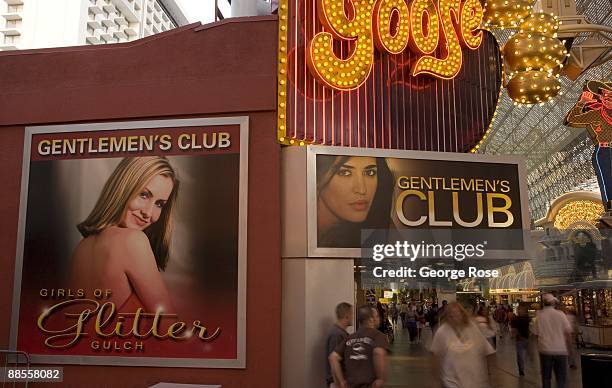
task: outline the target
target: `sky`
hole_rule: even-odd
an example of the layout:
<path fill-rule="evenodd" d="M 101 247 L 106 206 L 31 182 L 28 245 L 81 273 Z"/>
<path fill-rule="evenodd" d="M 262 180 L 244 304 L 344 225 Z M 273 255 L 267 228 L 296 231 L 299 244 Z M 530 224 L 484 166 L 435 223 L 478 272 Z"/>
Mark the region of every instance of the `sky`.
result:
<path fill-rule="evenodd" d="M 202 24 L 209 23 L 214 21 L 214 8 L 215 0 L 176 0 L 180 5 L 190 23 L 198 21 L 202 21 Z"/>

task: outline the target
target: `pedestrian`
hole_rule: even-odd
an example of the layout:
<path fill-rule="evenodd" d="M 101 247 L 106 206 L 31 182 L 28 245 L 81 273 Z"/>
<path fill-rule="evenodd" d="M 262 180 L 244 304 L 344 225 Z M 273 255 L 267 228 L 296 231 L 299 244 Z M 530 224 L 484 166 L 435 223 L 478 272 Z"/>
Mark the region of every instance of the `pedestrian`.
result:
<path fill-rule="evenodd" d="M 432 337 L 434 333 L 435 335 L 435 330 L 437 326 L 438 322 L 438 308 L 437 304 L 433 304 L 431 308 L 428 313 L 428 319 L 430 327 L 432 332 Z"/>
<path fill-rule="evenodd" d="M 406 315 L 409 309 L 409 307 L 406 301 L 405 300 L 401 302 L 400 309 L 400 317 L 402 321 L 402 326 L 405 330 L 407 328 L 406 319 Z"/>
<path fill-rule="evenodd" d="M 409 333 L 410 343 L 413 343 L 415 341 L 417 333 L 417 316 L 416 309 L 412 302 L 410 302 L 408 310 L 406 314 L 405 313 L 406 323 Z"/>
<path fill-rule="evenodd" d="M 516 358 L 520 377 L 525 375 L 524 371 L 525 361 L 524 363 L 525 354 L 528 344 L 530 320 L 526 306 L 519 306 L 518 311 L 518 315 L 511 321 L 512 335 L 515 341 Z"/>
<path fill-rule="evenodd" d="M 476 315 L 474 319 L 477 326 L 480 330 L 483 335 L 491 344 L 494 349 L 496 348 L 496 331 L 489 316 L 487 309 L 483 306 L 479 307 Z"/>
<path fill-rule="evenodd" d="M 504 324 L 506 317 L 506 315 L 504 307 L 500 304 L 496 309 L 494 313 L 494 318 L 499 328 L 500 338 L 503 338 L 503 334 Z"/>
<path fill-rule="evenodd" d="M 365 387 L 380 388 L 384 386 L 384 382 L 387 364 L 386 357 L 389 347 L 386 336 L 376 329 L 380 324 L 377 308 L 367 305 L 358 308 L 357 316 L 359 327 L 356 332 L 348 336 L 346 340 L 341 342 L 331 354 L 329 359 L 335 384 L 340 388 L 360 388 Z M 344 360 L 344 370 L 340 364 Z"/>
<path fill-rule="evenodd" d="M 438 321 L 440 322 L 443 318 L 443 316 L 445 312 L 445 310 L 448 304 L 448 302 L 447 300 L 443 300 L 442 302 L 442 306 L 440 308 L 438 312 Z"/>
<path fill-rule="evenodd" d="M 397 306 L 397 303 L 392 303 L 390 307 L 390 309 L 391 317 L 394 328 L 397 326 L 398 318 L 399 314 L 399 310 Z"/>
<path fill-rule="evenodd" d="M 565 311 L 568 320 L 572 329 L 571 338 L 572 340 L 568 356 L 569 367 L 573 369 L 577 368 L 576 364 L 577 354 L 577 338 L 579 331 L 575 310 L 571 309 Z"/>
<path fill-rule="evenodd" d="M 423 305 L 419 305 L 417 308 L 416 312 L 417 334 L 417 343 L 421 343 L 421 339 L 422 331 L 425 326 L 426 319 L 424 310 Z"/>
<path fill-rule="evenodd" d="M 380 319 L 379 326 L 377 329 L 381 331 L 384 329 L 385 324 L 386 310 L 384 305 L 383 305 L 380 301 L 376 303 L 376 308 L 378 312 L 378 315 Z"/>
<path fill-rule="evenodd" d="M 445 318 L 445 311 L 448 304 L 447 300 L 443 300 L 441 305 L 437 312 L 436 318 L 437 322 L 438 325 L 442 323 Z"/>
<path fill-rule="evenodd" d="M 328 387 L 334 388 L 333 378 L 331 368 L 328 359 L 331 354 L 338 345 L 340 343 L 346 340 L 348 336 L 347 328 L 353 325 L 353 309 L 351 304 L 343 302 L 336 306 L 335 312 L 337 320 L 330 330 L 326 342 L 326 383 Z"/>
<path fill-rule="evenodd" d="M 458 302 L 452 302 L 445 309 L 445 319 L 435 333 L 430 350 L 434 355 L 434 368 L 441 380 L 441 385 L 446 388 L 486 388 L 490 387 L 488 375 L 488 357 L 496 352 L 480 331 L 471 321 L 465 309 Z"/>
<path fill-rule="evenodd" d="M 508 308 L 506 314 L 506 322 L 508 326 L 508 331 L 510 331 L 512 321 L 515 317 L 515 315 L 513 311 L 512 306 L 508 306 Z"/>
<path fill-rule="evenodd" d="M 532 333 L 538 337 L 538 349 L 540 358 L 542 383 L 542 388 L 551 388 L 552 374 L 554 372 L 558 388 L 565 388 L 567 377 L 568 351 L 571 345 L 571 335 L 572 329 L 570 323 L 563 312 L 555 309 L 558 300 L 551 294 L 547 293 L 542 296 L 544 306 L 542 310 L 537 312 L 536 319 L 532 328 Z"/>

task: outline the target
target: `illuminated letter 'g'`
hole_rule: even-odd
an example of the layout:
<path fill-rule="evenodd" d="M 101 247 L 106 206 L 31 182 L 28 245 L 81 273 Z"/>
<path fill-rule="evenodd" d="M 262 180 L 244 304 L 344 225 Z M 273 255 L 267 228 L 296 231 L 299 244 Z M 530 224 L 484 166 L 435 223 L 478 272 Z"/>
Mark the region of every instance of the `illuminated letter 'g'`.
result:
<path fill-rule="evenodd" d="M 357 88 L 367 80 L 373 65 L 373 55 L 374 49 L 372 31 L 372 18 L 375 0 L 351 0 L 353 17 L 349 19 L 344 6 L 345 0 L 318 0 L 319 4 L 318 10 L 321 21 L 326 30 L 331 32 L 321 32 L 315 35 L 309 44 L 307 59 L 308 66 L 319 80 L 330 87 L 341 90 L 349 90 Z M 347 59 L 338 58 L 333 50 L 333 38 L 352 42 L 353 51 Z"/>
<path fill-rule="evenodd" d="M 428 55 L 421 57 L 416 63 L 413 69 L 413 75 L 426 74 L 444 79 L 450 79 L 455 77 L 461 68 L 462 64 L 462 51 L 460 45 L 459 39 L 454 27 L 454 22 L 459 25 L 461 4 L 460 0 L 439 0 L 438 7 L 442 28 L 442 32 L 440 35 L 440 45 L 442 48 L 442 58 L 438 58 Z"/>
<path fill-rule="evenodd" d="M 410 18 L 407 3 L 403 0 L 381 0 L 376 6 L 374 12 L 374 23 L 373 28 L 376 46 L 383 50 L 385 50 L 392 54 L 399 54 L 403 52 L 408 44 L 409 34 Z"/>

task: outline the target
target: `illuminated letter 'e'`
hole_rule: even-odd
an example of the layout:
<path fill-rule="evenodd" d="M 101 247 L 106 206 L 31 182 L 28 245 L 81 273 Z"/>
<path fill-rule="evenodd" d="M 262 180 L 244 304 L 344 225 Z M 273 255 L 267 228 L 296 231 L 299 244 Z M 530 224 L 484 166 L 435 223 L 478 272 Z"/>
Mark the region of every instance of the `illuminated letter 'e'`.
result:
<path fill-rule="evenodd" d="M 460 21 L 461 31 L 459 35 L 461 41 L 464 45 L 473 50 L 477 49 L 481 44 L 483 37 L 483 32 L 479 28 L 483 18 L 483 9 L 479 0 L 466 0 L 461 7 Z"/>

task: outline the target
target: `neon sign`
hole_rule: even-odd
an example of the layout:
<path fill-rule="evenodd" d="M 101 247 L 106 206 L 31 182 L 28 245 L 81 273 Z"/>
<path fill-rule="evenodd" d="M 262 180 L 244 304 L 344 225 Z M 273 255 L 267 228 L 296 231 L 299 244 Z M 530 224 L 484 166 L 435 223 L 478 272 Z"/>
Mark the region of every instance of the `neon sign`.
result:
<path fill-rule="evenodd" d="M 319 18 L 325 30 L 316 34 L 308 45 L 307 64 L 314 76 L 328 87 L 340 90 L 352 90 L 358 88 L 368 79 L 374 63 L 374 47 L 392 54 L 400 54 L 408 47 L 420 57 L 412 67 L 412 75 L 426 74 L 440 79 L 453 79 L 461 69 L 463 56 L 461 44 L 474 51 L 482 43 L 483 33 L 479 28 L 483 18 L 483 8 L 478 0 L 428 0 L 414 0 L 409 5 L 404 0 L 318 0 Z M 334 51 L 334 41 L 352 42 L 352 51 L 346 59 L 340 58 Z M 437 57 L 435 53 L 440 48 Z"/>

